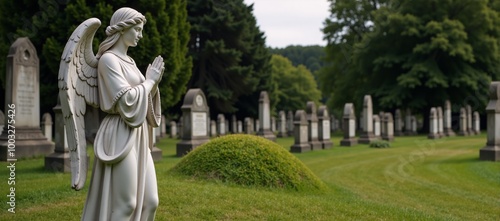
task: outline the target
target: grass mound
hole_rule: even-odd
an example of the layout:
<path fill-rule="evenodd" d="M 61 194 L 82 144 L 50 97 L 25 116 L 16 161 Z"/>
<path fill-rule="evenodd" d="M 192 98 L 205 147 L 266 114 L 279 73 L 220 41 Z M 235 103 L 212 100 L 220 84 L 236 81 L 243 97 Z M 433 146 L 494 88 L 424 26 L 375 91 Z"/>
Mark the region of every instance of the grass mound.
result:
<path fill-rule="evenodd" d="M 316 176 L 298 159 L 279 145 L 273 142 L 263 138 L 251 135 L 237 134 L 239 135 L 228 135 L 216 138 L 200 146 L 188 154 L 176 165 L 172 168 L 172 172 L 193 177 L 197 179 L 221 181 L 227 183 L 249 186 L 255 186 L 301 190 L 319 190 L 325 188 L 321 180 Z"/>

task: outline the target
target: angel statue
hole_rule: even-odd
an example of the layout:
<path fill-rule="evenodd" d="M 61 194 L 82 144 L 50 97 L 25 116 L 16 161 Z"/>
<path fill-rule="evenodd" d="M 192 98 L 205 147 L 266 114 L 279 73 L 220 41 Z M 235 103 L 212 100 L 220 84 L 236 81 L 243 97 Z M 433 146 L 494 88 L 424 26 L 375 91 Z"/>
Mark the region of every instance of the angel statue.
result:
<path fill-rule="evenodd" d="M 130 220 L 153 220 L 159 203 L 155 170 L 150 150 L 149 127 L 158 127 L 161 118 L 160 103 L 160 95 L 157 87 L 162 77 L 164 70 L 163 58 L 159 56 L 149 65 L 144 76 L 137 67 L 133 59 L 127 55 L 128 47 L 136 47 L 142 36 L 143 27 L 147 20 L 142 14 L 131 8 L 120 8 L 114 13 L 106 30 L 107 38 L 100 44 L 98 52 L 95 56 L 91 46 L 95 33 L 101 24 L 99 19 L 91 18 L 79 25 L 72 34 L 64 49 L 58 79 L 59 92 L 67 133 L 71 164 L 72 178 L 72 188 L 79 190 L 85 185 L 87 173 L 87 159 L 84 117 L 87 105 L 98 107 L 107 114 L 100 124 L 94 142 L 95 157 L 90 185 L 81 220 L 102 221 L 115 220 L 119 221 Z"/>

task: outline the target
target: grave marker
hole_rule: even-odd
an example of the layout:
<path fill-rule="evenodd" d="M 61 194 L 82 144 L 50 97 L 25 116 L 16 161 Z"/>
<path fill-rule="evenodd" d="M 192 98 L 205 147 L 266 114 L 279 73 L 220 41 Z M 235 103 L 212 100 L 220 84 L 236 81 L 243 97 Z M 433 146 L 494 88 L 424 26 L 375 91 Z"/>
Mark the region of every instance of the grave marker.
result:
<path fill-rule="evenodd" d="M 183 129 L 181 141 L 177 143 L 176 148 L 176 156 L 182 156 L 193 150 L 200 145 L 208 141 L 209 141 L 208 131 L 209 119 L 209 108 L 207 105 L 206 98 L 202 90 L 198 89 L 190 89 L 186 94 L 184 98 L 183 104 L 181 108 L 183 114 L 182 121 L 183 126 L 182 131 Z"/>

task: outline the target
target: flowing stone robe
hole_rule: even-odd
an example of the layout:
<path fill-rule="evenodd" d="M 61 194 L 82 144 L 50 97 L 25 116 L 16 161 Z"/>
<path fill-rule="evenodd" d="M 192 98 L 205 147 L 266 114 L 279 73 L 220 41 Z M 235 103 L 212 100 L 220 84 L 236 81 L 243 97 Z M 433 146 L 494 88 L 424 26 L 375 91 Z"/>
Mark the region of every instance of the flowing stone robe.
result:
<path fill-rule="evenodd" d="M 94 144 L 95 158 L 91 181 L 82 220 L 111 220 L 113 211 L 134 208 L 129 220 L 153 220 L 158 203 L 156 176 L 153 161 L 149 147 L 151 146 L 148 127 L 159 127 L 161 118 L 159 91 L 153 96 L 147 92 L 144 86 L 147 82 L 132 59 L 129 61 L 122 59 L 108 51 L 101 57 L 98 67 L 98 77 L 100 108 L 108 114 L 103 120 L 97 133 Z"/>

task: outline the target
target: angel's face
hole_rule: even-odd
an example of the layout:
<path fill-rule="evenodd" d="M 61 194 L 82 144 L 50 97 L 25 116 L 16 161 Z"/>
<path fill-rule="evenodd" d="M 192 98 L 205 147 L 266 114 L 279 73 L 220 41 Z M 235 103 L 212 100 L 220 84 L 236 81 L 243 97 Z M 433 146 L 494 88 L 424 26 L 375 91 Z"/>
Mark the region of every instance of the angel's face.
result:
<path fill-rule="evenodd" d="M 142 37 L 143 23 L 139 23 L 127 29 L 125 29 L 121 37 L 125 44 L 128 46 L 134 47 L 137 46 L 138 42 Z"/>

